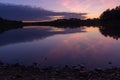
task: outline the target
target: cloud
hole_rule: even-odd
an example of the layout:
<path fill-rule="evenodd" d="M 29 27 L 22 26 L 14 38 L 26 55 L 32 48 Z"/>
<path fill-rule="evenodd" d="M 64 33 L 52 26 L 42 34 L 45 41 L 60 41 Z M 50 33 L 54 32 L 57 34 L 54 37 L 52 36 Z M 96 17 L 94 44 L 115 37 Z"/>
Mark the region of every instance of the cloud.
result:
<path fill-rule="evenodd" d="M 76 13 L 62 12 L 55 12 L 43 9 L 44 8 L 39 8 L 27 6 L 17 5 L 4 4 L 0 3 L 0 17 L 7 18 L 5 19 L 18 20 L 51 20 L 51 17 L 49 16 L 61 16 L 65 18 L 85 18 L 84 15 L 85 17 L 86 13 Z"/>
<path fill-rule="evenodd" d="M 100 14 L 104 11 L 109 8 L 113 8 L 120 5 L 120 0 L 108 0 L 110 1 L 106 0 L 17 0 L 19 1 L 13 0 L 14 1 L 8 0 L 0 0 L 0 2 L 13 4 L 17 4 L 21 5 L 20 4 L 24 5 L 28 5 L 33 6 L 42 7 L 48 10 L 52 10 L 58 12 L 66 11 L 67 12 L 72 12 L 77 13 L 75 12 L 79 13 L 83 12 L 84 13 L 88 13 L 88 15 L 86 16 L 94 18 L 92 17 L 99 17 Z"/>
<path fill-rule="evenodd" d="M 61 5 L 62 6 L 64 7 L 71 12 L 83 12 L 88 13 L 88 16 L 91 17 L 97 17 L 104 11 L 109 8 L 113 8 L 119 5 L 120 5 L 120 0 L 108 0 L 110 1 L 106 0 L 58 0 L 58 1 Z"/>

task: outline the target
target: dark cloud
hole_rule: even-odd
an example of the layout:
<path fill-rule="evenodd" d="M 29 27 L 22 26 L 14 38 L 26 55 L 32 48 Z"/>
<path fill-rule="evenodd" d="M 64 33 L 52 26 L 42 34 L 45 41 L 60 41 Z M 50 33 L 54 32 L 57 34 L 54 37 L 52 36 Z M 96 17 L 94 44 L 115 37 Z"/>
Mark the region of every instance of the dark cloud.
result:
<path fill-rule="evenodd" d="M 52 18 L 48 16 L 64 16 L 66 18 L 85 18 L 84 15 L 85 17 L 86 13 L 76 13 L 62 12 L 55 12 L 47 10 L 41 8 L 37 8 L 33 7 L 35 8 L 29 6 L 15 5 L 8 4 L 4 4 L 0 3 L 0 17 L 7 18 L 5 19 L 18 20 L 49 20 Z"/>

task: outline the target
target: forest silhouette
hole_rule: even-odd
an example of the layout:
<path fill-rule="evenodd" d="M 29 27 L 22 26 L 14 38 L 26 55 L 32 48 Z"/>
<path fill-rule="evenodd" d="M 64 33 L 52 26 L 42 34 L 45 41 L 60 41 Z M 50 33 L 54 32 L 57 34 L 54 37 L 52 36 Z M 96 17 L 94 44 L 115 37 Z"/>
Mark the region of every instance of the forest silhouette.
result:
<path fill-rule="evenodd" d="M 22 21 L 17 21 L 9 20 L 1 18 L 0 19 L 0 33 L 4 32 L 5 31 L 13 29 L 22 28 Z"/>
<path fill-rule="evenodd" d="M 118 22 L 119 21 L 120 23 L 120 6 L 116 6 L 118 7 L 112 9 L 108 9 L 101 14 L 100 16 L 100 20 L 103 22 Z"/>
<path fill-rule="evenodd" d="M 62 27 L 66 28 L 67 27 L 74 28 L 82 26 L 102 26 L 102 28 L 105 28 L 106 27 L 111 29 L 116 28 L 115 26 L 117 26 L 117 29 L 119 28 L 120 30 L 120 27 L 118 27 L 120 24 L 120 6 L 116 6 L 118 7 L 112 9 L 108 9 L 105 11 L 100 15 L 100 18 L 86 19 L 85 20 L 73 18 L 69 19 L 60 19 L 52 21 L 42 22 L 27 22 L 17 21 L 9 20 L 1 18 L 0 19 L 0 32 L 3 32 L 10 29 L 21 28 L 23 27 L 21 26 L 34 26 L 32 25 L 37 26 L 49 26 Z"/>
<path fill-rule="evenodd" d="M 120 6 L 116 6 L 118 7 L 112 9 L 108 9 L 101 14 L 99 18 L 88 19 L 82 20 L 84 19 L 78 19 L 74 18 L 68 19 L 60 19 L 52 21 L 44 22 L 40 22 L 26 23 L 22 23 L 27 26 L 28 25 L 34 25 L 49 26 L 56 26 L 60 27 L 58 26 L 62 27 L 60 26 L 65 27 L 71 27 L 86 26 L 101 26 L 106 24 L 109 25 L 120 25 Z"/>

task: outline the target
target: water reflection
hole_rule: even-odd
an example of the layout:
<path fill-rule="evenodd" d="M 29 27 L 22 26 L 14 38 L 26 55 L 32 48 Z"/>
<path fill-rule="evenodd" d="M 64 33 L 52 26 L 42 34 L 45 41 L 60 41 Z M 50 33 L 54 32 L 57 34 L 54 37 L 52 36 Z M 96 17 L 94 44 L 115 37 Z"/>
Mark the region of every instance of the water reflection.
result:
<path fill-rule="evenodd" d="M 20 62 L 21 63 L 25 64 L 29 64 L 33 62 L 37 62 L 41 65 L 39 66 L 57 66 L 72 65 L 83 64 L 89 68 L 104 67 L 106 67 L 111 66 L 107 63 L 109 62 L 112 62 L 113 64 L 111 65 L 115 66 L 120 66 L 119 62 L 120 60 L 120 56 L 119 52 L 120 52 L 119 46 L 120 44 L 120 40 L 115 40 L 109 37 L 104 37 L 99 31 L 99 28 L 97 27 L 81 27 L 72 29 L 68 28 L 64 29 L 64 28 L 47 27 L 43 26 L 45 27 L 24 27 L 23 29 L 11 30 L 4 33 L 0 35 L 0 60 L 10 63 Z M 100 30 L 104 30 L 103 28 Z"/>
<path fill-rule="evenodd" d="M 85 28 L 76 28 L 72 29 L 68 28 L 64 29 L 65 28 L 58 28 L 52 27 L 48 26 L 50 27 L 42 26 L 43 27 L 39 26 L 29 26 L 31 27 L 26 26 L 28 27 L 23 27 L 23 29 L 10 30 L 4 33 L 5 34 L 0 34 L 0 46 L 12 44 L 26 42 L 28 42 L 40 39 L 44 39 L 48 37 L 60 34 L 70 34 L 74 33 L 85 32 L 84 29 Z"/>
<path fill-rule="evenodd" d="M 100 27 L 100 32 L 106 37 L 112 37 L 114 39 L 118 40 L 120 37 L 120 25 L 113 26 L 107 25 L 102 25 L 104 26 Z"/>

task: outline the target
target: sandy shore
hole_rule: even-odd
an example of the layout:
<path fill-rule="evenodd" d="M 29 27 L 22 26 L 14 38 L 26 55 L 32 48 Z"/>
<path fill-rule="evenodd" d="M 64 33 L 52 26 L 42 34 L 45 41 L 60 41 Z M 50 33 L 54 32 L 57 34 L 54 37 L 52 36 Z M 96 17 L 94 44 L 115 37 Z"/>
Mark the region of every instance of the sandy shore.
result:
<path fill-rule="evenodd" d="M 27 66 L 27 67 L 23 65 L 21 65 L 17 63 L 17 64 L 12 65 L 6 64 L 0 64 L 0 80 L 120 80 L 120 68 L 114 68 L 102 70 L 103 69 L 98 68 L 94 70 L 90 71 L 87 70 L 83 65 L 70 67 L 68 66 L 63 67 L 63 68 L 58 67 L 54 68 L 56 67 L 50 67 L 42 69 L 38 68 L 37 69 L 37 64 L 33 64 L 32 66 Z"/>

